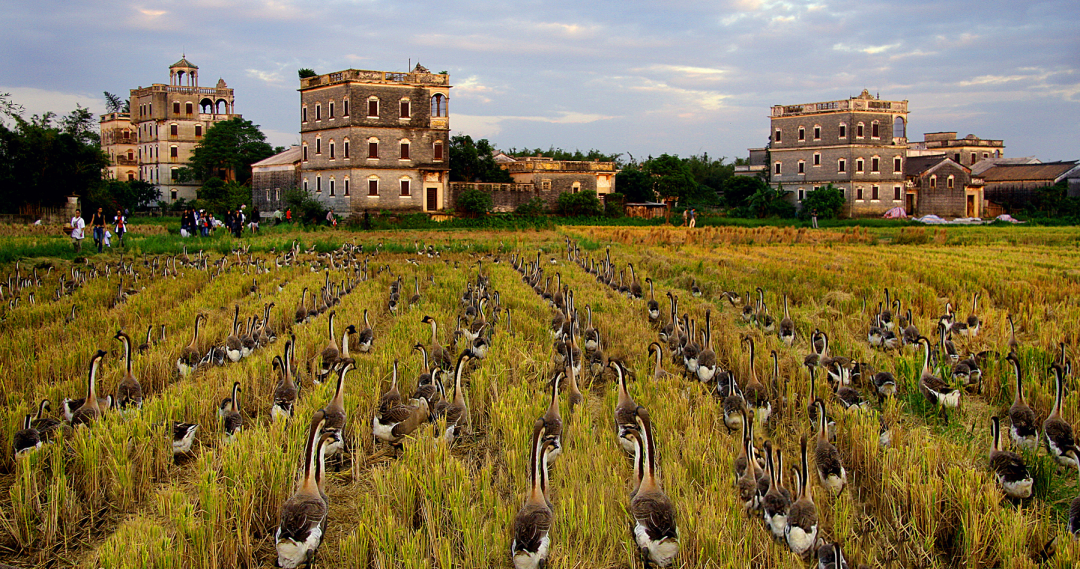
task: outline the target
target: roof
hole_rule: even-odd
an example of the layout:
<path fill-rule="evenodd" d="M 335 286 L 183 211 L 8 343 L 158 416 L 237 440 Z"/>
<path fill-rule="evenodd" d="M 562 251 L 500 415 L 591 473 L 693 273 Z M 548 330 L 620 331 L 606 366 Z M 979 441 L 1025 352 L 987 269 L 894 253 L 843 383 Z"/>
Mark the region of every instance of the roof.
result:
<path fill-rule="evenodd" d="M 982 173 L 981 177 L 988 183 L 1035 181 L 1056 181 L 1078 165 L 1076 161 L 1061 161 L 1056 162 L 1037 164 L 998 164 Z"/>
<path fill-rule="evenodd" d="M 916 156 L 908 157 L 904 164 L 904 176 L 920 176 L 930 171 L 947 162 L 963 170 L 968 170 L 965 166 L 957 163 L 943 154 L 934 154 L 936 155 Z"/>
<path fill-rule="evenodd" d="M 986 158 L 979 161 L 971 167 L 973 175 L 977 176 L 996 165 L 1015 164 L 1041 164 L 1040 160 L 1033 156 L 1028 157 L 996 158 Z"/>
<path fill-rule="evenodd" d="M 252 164 L 252 167 L 283 165 L 295 164 L 300 162 L 301 156 L 301 147 L 297 146 L 293 146 L 285 151 Z"/>
<path fill-rule="evenodd" d="M 195 65 L 186 60 L 186 56 L 180 60 L 170 66 L 170 69 L 175 68 L 183 67 L 187 68 L 198 69 L 198 66 Z"/>

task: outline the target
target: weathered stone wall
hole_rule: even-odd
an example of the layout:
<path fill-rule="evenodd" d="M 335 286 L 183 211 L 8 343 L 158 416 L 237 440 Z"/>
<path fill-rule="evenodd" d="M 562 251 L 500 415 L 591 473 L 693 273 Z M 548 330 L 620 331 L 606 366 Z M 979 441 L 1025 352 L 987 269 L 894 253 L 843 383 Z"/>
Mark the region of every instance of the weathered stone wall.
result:
<path fill-rule="evenodd" d="M 531 186 L 527 184 L 479 184 L 452 183 L 447 208 L 453 208 L 458 195 L 470 188 L 477 188 L 490 194 L 493 202 L 493 212 L 512 212 L 519 206 L 527 203 L 537 196 L 544 202 L 547 209 L 553 209 L 557 203 L 559 193 L 553 189 L 544 191 L 537 186 Z"/>
<path fill-rule="evenodd" d="M 925 172 L 915 180 L 915 186 L 917 193 L 916 211 L 908 213 L 920 216 L 932 214 L 944 217 L 966 217 L 966 193 L 965 188 L 970 182 L 970 173 L 963 168 L 953 163 L 945 162 L 940 166 Z M 930 180 L 932 176 L 936 176 L 936 183 L 934 188 L 930 188 Z M 948 187 L 948 176 L 953 176 L 953 188 Z"/>
<path fill-rule="evenodd" d="M 280 167 L 270 171 L 253 171 L 251 184 L 252 190 L 252 205 L 259 208 L 261 216 L 268 217 L 276 210 L 286 208 L 285 199 L 286 192 L 299 187 L 300 180 L 298 168 L 286 167 Z"/>

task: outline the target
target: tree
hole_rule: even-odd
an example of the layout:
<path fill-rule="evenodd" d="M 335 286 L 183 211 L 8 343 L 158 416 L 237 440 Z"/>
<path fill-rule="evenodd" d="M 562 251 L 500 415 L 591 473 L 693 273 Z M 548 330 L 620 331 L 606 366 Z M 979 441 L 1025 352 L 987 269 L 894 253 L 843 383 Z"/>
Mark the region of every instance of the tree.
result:
<path fill-rule="evenodd" d="M 450 172 L 450 181 L 501 183 L 509 183 L 513 181 L 509 173 L 498 166 L 494 159 L 493 148 L 487 139 L 482 139 L 474 142 L 470 135 L 458 135 L 450 138 L 449 148 Z"/>
<path fill-rule="evenodd" d="M 204 182 L 198 193 L 198 198 L 205 203 L 206 207 L 215 213 L 222 214 L 229 210 L 236 210 L 242 205 L 251 202 L 251 193 L 250 188 L 235 181 L 225 181 L 215 176 Z"/>
<path fill-rule="evenodd" d="M 106 102 L 106 109 L 107 113 L 114 113 L 119 112 L 123 106 L 123 101 L 119 96 L 104 90 L 104 95 Z"/>
<path fill-rule="evenodd" d="M 746 200 L 748 206 L 759 218 L 772 217 L 778 217 L 785 218 L 794 216 L 794 206 L 786 200 L 785 196 L 792 192 L 784 190 L 782 184 L 775 188 L 765 184 Z"/>
<path fill-rule="evenodd" d="M 651 176 L 640 168 L 632 165 L 624 168 L 616 175 L 616 179 L 615 187 L 630 203 L 652 202 L 656 202 L 656 196 L 653 187 L 654 181 Z"/>
<path fill-rule="evenodd" d="M 83 205 L 84 210 L 91 210 L 97 207 L 103 207 L 108 212 L 119 210 L 139 211 L 153 206 L 159 198 L 159 193 L 157 187 L 149 182 L 138 180 L 127 181 L 113 180 L 104 180 L 102 184 L 90 190 Z"/>
<path fill-rule="evenodd" d="M 556 209 L 559 214 L 565 216 L 577 216 L 588 217 L 599 216 L 604 213 L 604 208 L 594 191 L 583 191 L 576 193 L 572 193 L 568 192 L 560 194 L 558 198 Z"/>
<path fill-rule="evenodd" d="M 698 184 L 694 179 L 687 165 L 675 155 L 662 154 L 661 156 L 647 160 L 643 165 L 645 172 L 652 176 L 655 183 L 655 188 L 660 197 L 673 197 L 680 200 L 691 197 L 698 192 Z"/>
<path fill-rule="evenodd" d="M 518 157 L 544 156 L 554 160 L 575 161 L 596 161 L 613 162 L 620 164 L 621 153 L 607 154 L 595 149 L 591 149 L 584 153 L 578 149 L 572 152 L 551 146 L 548 150 L 543 150 L 539 147 L 532 149 L 525 148 L 521 149 L 512 148 L 505 153 L 510 156 Z"/>
<path fill-rule="evenodd" d="M 245 183 L 251 178 L 251 164 L 273 155 L 273 149 L 265 140 L 265 135 L 259 130 L 259 126 L 239 117 L 235 117 L 229 120 L 217 123 L 207 129 L 201 142 L 194 148 L 188 167 L 193 178 L 203 180 L 208 180 L 213 177 L 221 177 L 225 180 Z"/>
<path fill-rule="evenodd" d="M 493 200 L 491 194 L 477 189 L 467 189 L 456 196 L 454 202 L 456 210 L 470 217 L 478 217 L 486 214 L 492 210 L 493 206 Z"/>
<path fill-rule="evenodd" d="M 733 176 L 724 182 L 722 189 L 722 205 L 731 208 L 741 207 L 746 205 L 746 200 L 757 192 L 766 185 L 762 178 L 755 176 Z"/>
<path fill-rule="evenodd" d="M 303 79 L 317 76 L 317 73 L 313 69 L 307 68 L 300 68 L 298 71 L 299 79 Z"/>
<path fill-rule="evenodd" d="M 834 219 L 842 212 L 845 201 L 842 191 L 830 184 L 809 192 L 804 196 L 800 213 L 800 217 L 808 219 L 815 210 L 819 219 Z"/>
<path fill-rule="evenodd" d="M 321 202 L 316 199 L 307 191 L 300 189 L 286 191 L 285 196 L 286 207 L 292 210 L 293 219 L 305 223 L 318 223 L 325 219 L 327 211 Z"/>

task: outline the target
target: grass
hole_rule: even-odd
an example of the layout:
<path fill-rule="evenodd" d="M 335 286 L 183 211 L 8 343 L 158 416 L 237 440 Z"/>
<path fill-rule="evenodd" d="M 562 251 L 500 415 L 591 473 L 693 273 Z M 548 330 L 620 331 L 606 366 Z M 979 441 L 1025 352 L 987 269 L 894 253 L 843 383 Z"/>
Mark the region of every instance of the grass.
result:
<path fill-rule="evenodd" d="M 294 490 L 307 418 L 331 399 L 333 384 L 313 385 L 304 368 L 327 342 L 325 314 L 306 326 L 289 323 L 303 287 L 318 291 L 326 277 L 305 263 L 350 241 L 363 246 L 374 275 L 336 305 L 339 330 L 371 309 L 377 349 L 359 357 L 345 389 L 351 459 L 329 477 L 330 514 L 320 567 L 509 567 L 510 526 L 527 490 L 529 426 L 546 408 L 543 384 L 552 376 L 550 310 L 508 265 L 511 252 L 532 260 L 540 249 L 545 275 L 558 271 L 576 293 L 578 310 L 589 304 L 610 356 L 622 358 L 635 374 L 629 388 L 636 401 L 649 408 L 657 429 L 662 484 L 678 509 L 682 548 L 678 567 L 803 566 L 737 505 L 730 471 L 739 444 L 723 427 L 718 403 L 701 385 L 681 379 L 653 381 L 645 346 L 657 336 L 644 317 L 644 302 L 625 299 L 564 259 L 564 235 L 596 259 L 609 247 L 619 268 L 632 261 L 640 278 L 653 277 L 658 296 L 670 290 L 680 296 L 680 309 L 699 321 L 712 309 L 717 358 L 744 379 L 750 364 L 739 338 L 751 334 L 758 344 L 757 370 L 774 394 L 774 415 L 764 432 L 792 463 L 800 436 L 812 431 L 805 412 L 810 379 L 801 364 L 811 329 L 827 330 L 832 351 L 896 373 L 903 394 L 873 414 L 850 414 L 829 403 L 850 485 L 835 498 L 814 487 L 823 538 L 842 540 L 851 558 L 874 567 L 1032 567 L 1046 542 L 1059 535 L 1053 566 L 1074 566 L 1080 550 L 1063 532 L 1068 502 L 1078 493 L 1076 478 L 1039 453 L 1026 457 L 1036 479 L 1035 498 L 1018 506 L 1005 501 L 986 470 L 990 413 L 1002 415 L 1012 400 L 1012 370 L 999 364 L 986 370 L 982 396 L 970 396 L 945 426 L 915 388 L 922 354 L 872 352 L 865 342 L 866 327 L 885 286 L 911 310 L 924 334 L 950 299 L 964 315 L 978 289 L 983 330 L 969 348 L 1003 350 L 1009 313 L 1016 321 L 1028 400 L 1044 416 L 1054 399 L 1047 369 L 1059 341 L 1078 345 L 1077 281 L 1062 276 L 1074 270 L 1077 231 L 1065 228 L 949 228 L 920 243 L 903 244 L 892 237 L 904 229 L 844 227 L 813 232 L 794 227 L 612 228 L 574 226 L 553 230 L 298 231 L 284 227 L 246 238 L 182 239 L 171 234 L 131 235 L 140 279 L 122 278 L 139 291 L 115 308 L 110 302 L 119 281 L 116 252 L 88 257 L 100 272 L 56 303 L 49 300 L 61 277 L 70 279 L 71 257 L 55 252 L 32 257 L 20 269 L 41 264 L 37 301 L 4 310 L 0 353 L 0 561 L 35 567 L 220 567 L 272 565 L 279 506 Z M 616 445 L 611 416 L 616 399 L 611 376 L 581 378 L 587 402 L 570 417 L 563 396 L 564 453 L 552 467 L 553 567 L 630 567 L 638 562 L 627 531 L 631 462 Z M 452 447 L 436 439 L 428 427 L 396 458 L 370 440 L 370 418 L 396 359 L 400 361 L 402 392 L 411 392 L 420 365 L 413 343 L 430 341 L 423 314 L 437 318 L 443 338 L 461 308 L 458 300 L 480 262 L 513 317 L 514 336 L 500 322 L 489 357 L 466 373 L 469 432 Z M 20 418 L 41 400 L 83 396 L 88 357 L 95 349 L 118 350 L 113 334 L 122 326 L 140 343 L 148 325 L 165 324 L 168 340 L 133 361 L 148 398 L 141 412 L 110 415 L 90 428 L 78 428 L 16 464 L 9 451 Z M 283 348 L 283 340 L 239 362 L 181 379 L 174 376 L 176 355 L 189 342 L 195 313 L 206 313 L 203 348 L 226 337 L 234 304 L 247 317 L 272 299 L 274 328 L 296 333 L 303 386 L 295 421 L 281 425 L 268 421 L 275 376 L 269 361 Z M 787 292 L 798 339 L 792 349 L 739 322 L 738 310 L 720 298 L 725 290 L 751 291 L 759 285 L 775 314 Z M 183 267 L 178 275 L 149 274 L 142 261 L 179 252 L 184 245 L 230 264 L 218 274 Z M 245 428 L 232 446 L 223 444 L 215 407 L 234 381 L 242 383 Z M 413 275 L 421 278 L 421 306 L 392 317 L 384 307 L 390 282 L 399 275 L 410 294 Z M 165 426 L 175 420 L 201 424 L 193 454 L 174 463 Z M 110 391 L 122 375 L 122 361 L 110 353 L 99 380 Z M 302 265 L 277 268 L 273 260 L 296 240 L 304 252 Z M 242 244 L 272 271 L 260 275 L 229 252 Z M 893 445 L 878 447 L 878 412 L 892 427 Z M 1067 419 L 1078 421 L 1075 382 L 1065 404 Z M 437 260 L 417 255 L 414 241 L 440 249 Z M 772 378 L 768 349 L 779 351 L 781 376 Z M 332 283 L 356 276 L 339 268 L 331 272 Z M 693 281 L 705 291 L 700 299 L 688 294 Z M 64 322 L 74 303 L 80 324 Z M 254 278 L 262 296 L 247 294 Z M 822 380 L 817 395 L 829 396 Z"/>

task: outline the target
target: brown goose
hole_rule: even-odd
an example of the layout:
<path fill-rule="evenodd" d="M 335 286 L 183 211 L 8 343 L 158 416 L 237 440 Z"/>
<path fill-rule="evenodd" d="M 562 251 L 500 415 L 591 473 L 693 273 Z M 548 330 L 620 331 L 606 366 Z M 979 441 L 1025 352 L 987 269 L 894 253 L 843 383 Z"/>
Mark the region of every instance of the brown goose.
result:
<path fill-rule="evenodd" d="M 324 464 L 325 446 L 334 437 L 320 434 L 324 424 L 324 416 L 321 410 L 314 414 L 307 438 L 303 476 L 298 489 L 281 507 L 279 527 L 275 533 L 275 541 L 279 567 L 294 568 L 304 565 L 312 566 L 325 529 L 328 509 L 328 499 L 320 488 Z"/>
<path fill-rule="evenodd" d="M 21 429 L 15 432 L 13 436 L 13 441 L 14 455 L 17 460 L 26 456 L 41 448 L 42 444 L 42 439 L 41 434 L 31 423 L 34 415 L 26 414 L 23 421 Z"/>
<path fill-rule="evenodd" d="M 724 423 L 729 433 L 743 428 L 747 406 L 745 398 L 736 381 L 734 373 L 731 370 L 723 374 L 725 380 L 723 389 L 719 388 L 721 383 L 719 380 L 717 385 L 719 394 L 722 399 L 722 404 Z"/>
<path fill-rule="evenodd" d="M 627 435 L 625 431 L 637 429 L 637 410 L 638 406 L 627 391 L 625 374 L 620 362 L 612 360 L 608 365 L 616 372 L 618 392 L 617 402 L 614 411 L 614 416 L 617 439 L 621 448 L 628 453 L 634 453 L 634 441 Z"/>
<path fill-rule="evenodd" d="M 318 381 L 324 381 L 329 375 L 337 363 L 341 355 L 340 348 L 335 334 L 334 323 L 336 311 L 331 310 L 328 315 L 328 320 L 329 340 L 326 346 L 320 354 L 321 362 L 317 376 Z"/>
<path fill-rule="evenodd" d="M 782 342 L 790 347 L 793 343 L 795 335 L 794 323 L 789 314 L 788 301 L 788 297 L 785 293 L 783 296 L 784 306 L 784 316 L 779 325 L 779 336 Z"/>
<path fill-rule="evenodd" d="M 648 348 L 649 355 L 655 353 L 656 360 L 653 375 L 653 379 L 658 380 L 670 376 L 669 372 L 663 369 L 662 365 L 663 353 L 662 346 L 657 342 L 651 342 Z"/>
<path fill-rule="evenodd" d="M 774 462 L 773 448 L 770 442 L 766 440 L 765 445 L 767 475 L 769 479 L 769 488 L 762 500 L 763 516 L 774 538 L 783 540 L 787 524 L 787 518 L 791 503 L 790 495 L 785 495 L 779 483 Z"/>
<path fill-rule="evenodd" d="M 796 482 L 797 498 L 790 508 L 785 533 L 785 539 L 791 551 L 801 556 L 807 556 L 817 543 L 818 525 L 817 511 L 811 494 L 808 470 L 807 440 L 805 436 L 801 440 L 801 467 L 793 470 Z"/>
<path fill-rule="evenodd" d="M 431 340 L 430 344 L 429 355 L 434 365 L 444 369 L 448 371 L 453 364 L 450 352 L 440 344 L 438 340 L 436 320 L 430 316 L 424 316 L 421 322 L 426 323 L 431 325 Z"/>
<path fill-rule="evenodd" d="M 309 288 L 305 287 L 302 292 L 302 295 L 295 311 L 294 322 L 298 324 L 306 323 L 309 319 L 309 314 L 306 301 Z"/>
<path fill-rule="evenodd" d="M 279 356 L 274 356 L 273 367 L 279 368 L 279 380 L 273 394 L 273 402 L 271 410 L 271 421 L 287 420 L 292 417 L 299 391 L 292 374 L 290 367 L 290 351 L 292 340 L 286 342 L 284 360 Z"/>
<path fill-rule="evenodd" d="M 1034 412 L 1025 400 L 1020 364 L 1016 357 L 1011 353 L 1006 357 L 1013 367 L 1017 386 L 1014 400 L 1008 411 L 1008 416 L 1011 423 L 1009 434 L 1016 445 L 1022 448 L 1033 450 L 1038 445 L 1038 429 L 1036 416 Z"/>
<path fill-rule="evenodd" d="M 547 454 L 548 460 L 553 461 L 561 454 L 562 447 L 561 442 L 561 436 L 563 428 L 563 424 L 560 413 L 559 404 L 559 386 L 561 379 L 566 376 L 562 371 L 555 375 L 551 382 L 551 392 L 549 406 L 542 418 L 544 423 L 545 435 L 545 440 L 548 446 Z"/>
<path fill-rule="evenodd" d="M 83 403 L 78 409 L 73 412 L 71 420 L 72 425 L 88 424 L 93 422 L 99 418 L 103 413 L 97 397 L 96 378 L 100 364 L 101 358 L 105 356 L 106 352 L 98 350 L 91 359 L 88 377 L 87 395 Z"/>
<path fill-rule="evenodd" d="M 919 341 L 924 347 L 924 360 L 919 385 L 921 394 L 931 403 L 939 407 L 943 416 L 947 420 L 946 408 L 960 408 L 961 391 L 953 388 L 944 380 L 936 376 L 931 372 L 930 363 L 930 349 L 929 340 L 924 336 L 920 336 Z"/>
<path fill-rule="evenodd" d="M 1056 393 L 1054 406 L 1051 413 L 1043 423 L 1043 431 L 1045 443 L 1050 455 L 1061 465 L 1071 467 L 1076 466 L 1080 455 L 1074 436 L 1072 427 L 1061 415 L 1061 411 L 1064 394 L 1064 371 L 1061 366 L 1055 363 L 1051 368 L 1055 378 Z"/>
<path fill-rule="evenodd" d="M 580 390 L 577 378 L 578 373 L 577 370 L 580 369 L 580 362 L 577 362 L 575 358 L 574 334 L 576 324 L 572 322 L 571 327 L 570 341 L 566 345 L 566 372 L 569 378 L 568 401 L 568 407 L 570 415 L 572 416 L 575 408 L 584 402 L 584 397 Z"/>
<path fill-rule="evenodd" d="M 660 313 L 659 303 L 655 300 L 654 289 L 654 284 L 652 278 L 647 276 L 645 280 L 649 287 L 649 299 L 647 305 L 647 316 L 650 323 L 655 325 L 659 323 Z"/>
<path fill-rule="evenodd" d="M 375 335 L 374 331 L 369 322 L 367 309 L 365 309 L 363 313 L 364 328 L 359 331 L 357 339 L 357 350 L 362 353 L 367 353 L 371 351 Z"/>
<path fill-rule="evenodd" d="M 553 516 L 551 507 L 547 499 L 547 462 L 545 458 L 548 441 L 543 418 L 535 422 L 531 439 L 530 476 L 530 490 L 525 502 L 515 518 L 512 531 L 511 556 L 515 569 L 535 569 L 544 567 L 549 553 L 551 540 L 549 533 L 552 525 Z"/>
<path fill-rule="evenodd" d="M 1010 336 L 1007 344 L 1011 355 L 1017 355 L 1019 346 L 1019 343 L 1016 338 L 1014 321 L 1011 314 L 1007 315 L 1007 320 L 1010 330 Z"/>
<path fill-rule="evenodd" d="M 973 301 L 972 310 L 966 320 L 966 326 L 959 330 L 960 334 L 970 339 L 975 337 L 979 330 L 981 323 L 977 315 L 979 295 L 977 292 L 973 294 Z"/>
<path fill-rule="evenodd" d="M 132 349 L 130 337 L 121 330 L 113 337 L 122 343 L 124 352 L 126 371 L 124 376 L 117 385 L 114 402 L 122 411 L 129 408 L 141 409 L 143 401 L 143 392 L 140 384 L 133 374 L 132 369 Z"/>
<path fill-rule="evenodd" d="M 196 315 L 195 319 L 193 336 L 191 342 L 182 351 L 176 363 L 179 374 L 183 377 L 191 374 L 198 366 L 202 358 L 202 354 L 199 350 L 199 338 L 200 326 L 207 316 L 201 313 Z"/>
<path fill-rule="evenodd" d="M 463 352 L 459 357 L 455 369 L 455 391 L 453 401 L 447 406 L 443 415 L 446 421 L 446 429 L 444 433 L 444 438 L 448 444 L 453 442 L 464 430 L 464 425 L 469 421 L 463 386 L 461 380 L 465 365 L 471 358 L 467 352 Z"/>
<path fill-rule="evenodd" d="M 1018 454 L 1000 449 L 1000 427 L 998 417 L 994 416 L 991 420 L 991 447 L 989 455 L 989 465 L 999 484 L 1008 497 L 1014 499 L 1026 499 L 1032 495 L 1033 480 L 1022 458 Z"/>
<path fill-rule="evenodd" d="M 712 347 L 711 310 L 706 310 L 706 325 L 703 340 L 702 349 L 698 355 L 696 375 L 699 380 L 703 383 L 707 383 L 713 380 L 718 368 L 716 354 Z"/>
<path fill-rule="evenodd" d="M 627 432 L 636 442 L 636 457 L 635 462 L 640 475 L 636 490 L 631 495 L 630 510 L 635 522 L 632 532 L 645 568 L 654 565 L 664 568 L 672 563 L 679 550 L 679 534 L 676 522 L 676 512 L 674 506 L 661 487 L 659 476 L 655 467 L 655 445 L 649 413 L 644 407 L 638 407 L 637 412 L 638 429 Z"/>
<path fill-rule="evenodd" d="M 344 430 L 347 418 L 346 411 L 344 404 L 345 376 L 353 367 L 355 363 L 353 359 L 343 359 L 338 361 L 338 378 L 334 396 L 328 404 L 323 408 L 326 423 L 323 427 L 323 433 L 333 434 L 335 438 L 326 445 L 326 454 L 332 456 L 344 450 Z"/>
<path fill-rule="evenodd" d="M 838 449 L 829 441 L 824 402 L 819 399 L 815 402 L 818 407 L 818 419 L 817 440 L 815 450 L 815 460 L 821 485 L 834 494 L 838 494 L 843 488 L 846 483 L 846 473 Z"/>
<path fill-rule="evenodd" d="M 754 412 L 757 421 L 763 425 L 768 419 L 771 414 L 772 406 L 768 395 L 768 391 L 760 381 L 756 373 L 755 366 L 755 344 L 752 337 L 747 337 L 745 341 L 749 346 L 749 362 L 750 376 L 742 390 L 746 403 Z"/>
<path fill-rule="evenodd" d="M 391 409 L 401 404 L 402 400 L 398 385 L 398 360 L 394 360 L 391 383 L 388 390 L 380 396 L 377 408 L 376 419 Z"/>
<path fill-rule="evenodd" d="M 229 408 L 224 413 L 223 418 L 225 442 L 230 443 L 234 441 L 237 433 L 241 430 L 243 421 L 240 412 L 240 400 L 241 390 L 239 382 L 234 382 L 231 395 Z"/>
<path fill-rule="evenodd" d="M 239 314 L 239 305 L 235 305 L 234 316 L 230 333 L 225 342 L 225 347 L 226 355 L 231 362 L 238 362 L 243 356 L 243 346 L 237 332 L 239 324 L 238 318 Z"/>

